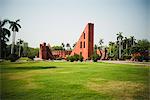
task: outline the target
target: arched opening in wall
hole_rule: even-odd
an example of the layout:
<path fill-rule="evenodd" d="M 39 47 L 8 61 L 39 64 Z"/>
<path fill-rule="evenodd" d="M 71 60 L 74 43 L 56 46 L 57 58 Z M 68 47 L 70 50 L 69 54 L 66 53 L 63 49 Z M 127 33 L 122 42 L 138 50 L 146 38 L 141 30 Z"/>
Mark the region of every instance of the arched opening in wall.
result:
<path fill-rule="evenodd" d="M 82 52 L 80 52 L 80 55 L 82 55 Z"/>
<path fill-rule="evenodd" d="M 83 45 L 84 47 L 85 49 L 85 40 Z"/>
<path fill-rule="evenodd" d="M 82 42 L 80 42 L 80 48 L 82 48 Z"/>

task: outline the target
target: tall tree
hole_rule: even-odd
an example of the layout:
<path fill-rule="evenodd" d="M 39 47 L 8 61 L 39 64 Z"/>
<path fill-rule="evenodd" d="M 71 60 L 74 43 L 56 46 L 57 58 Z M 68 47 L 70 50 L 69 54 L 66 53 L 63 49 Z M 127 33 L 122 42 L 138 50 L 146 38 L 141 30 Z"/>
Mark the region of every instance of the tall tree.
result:
<path fill-rule="evenodd" d="M 110 53 L 109 51 L 110 55 L 111 57 L 112 55 L 112 50 L 115 43 L 111 41 L 110 40 L 109 45 Z"/>
<path fill-rule="evenodd" d="M 21 45 L 23 42 L 24 41 L 20 39 L 19 38 L 17 43 L 19 46 L 19 57 L 21 57 Z"/>
<path fill-rule="evenodd" d="M 102 49 L 102 44 L 104 43 L 103 40 L 104 39 L 99 39 L 99 49 Z"/>
<path fill-rule="evenodd" d="M 135 46 L 135 42 L 136 38 L 135 40 L 134 36 L 130 36 L 131 42 L 131 46 Z"/>
<path fill-rule="evenodd" d="M 20 24 L 17 23 L 21 20 L 19 19 L 15 21 L 9 21 L 10 25 L 9 29 L 10 28 L 13 32 L 12 42 L 11 53 L 12 54 L 14 54 L 14 50 L 15 40 L 16 32 L 19 32 L 19 28 L 21 28 Z"/>
<path fill-rule="evenodd" d="M 97 48 L 98 48 L 96 44 L 94 46 L 94 51 L 97 52 Z"/>
<path fill-rule="evenodd" d="M 64 43 L 61 44 L 63 48 L 64 51 L 65 49 L 65 44 Z"/>
<path fill-rule="evenodd" d="M 5 43 L 9 41 L 8 37 L 9 38 L 11 34 L 10 35 L 10 31 L 6 28 L 3 26 L 5 26 L 8 21 L 9 23 L 9 20 L 0 20 L 0 59 L 3 58 L 4 58 L 5 54 L 6 56 L 6 51 L 5 53 L 6 49 L 6 46 L 8 45 Z M 3 57 L 2 57 L 2 56 L 3 56 Z"/>
<path fill-rule="evenodd" d="M 127 56 L 129 51 L 128 48 L 129 44 L 129 40 L 126 36 L 124 40 L 125 46 L 125 53 Z"/>
<path fill-rule="evenodd" d="M 68 43 L 66 44 L 67 50 L 71 49 L 70 44 Z"/>
<path fill-rule="evenodd" d="M 118 45 L 119 51 L 119 59 L 121 59 L 122 55 L 121 51 L 122 53 L 123 44 L 122 46 L 122 41 L 123 37 L 122 32 L 120 32 L 116 34 L 117 36 Z"/>

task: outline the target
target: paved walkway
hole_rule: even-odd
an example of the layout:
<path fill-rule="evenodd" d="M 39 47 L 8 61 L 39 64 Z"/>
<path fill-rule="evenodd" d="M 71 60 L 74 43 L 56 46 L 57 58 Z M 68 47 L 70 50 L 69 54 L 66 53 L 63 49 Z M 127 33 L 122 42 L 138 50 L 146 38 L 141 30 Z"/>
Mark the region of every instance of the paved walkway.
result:
<path fill-rule="evenodd" d="M 115 61 L 105 60 L 103 61 L 103 60 L 99 62 L 102 62 L 112 63 L 121 64 L 126 64 L 139 65 L 150 66 L 150 62 L 140 62 L 128 61 Z"/>

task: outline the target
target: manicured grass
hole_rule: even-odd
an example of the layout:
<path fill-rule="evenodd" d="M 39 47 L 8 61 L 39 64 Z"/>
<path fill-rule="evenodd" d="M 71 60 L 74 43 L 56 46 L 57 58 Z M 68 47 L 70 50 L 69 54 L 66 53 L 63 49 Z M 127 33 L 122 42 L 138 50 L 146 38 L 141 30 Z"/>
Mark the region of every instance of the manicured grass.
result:
<path fill-rule="evenodd" d="M 0 95 L 2 100 L 149 100 L 149 81 L 150 77 L 149 66 L 133 65 L 117 64 L 99 63 L 81 62 L 83 63 L 77 62 L 72 62 L 74 63 L 68 62 L 21 62 L 16 63 L 4 62 L 0 62 L 1 71 L 1 91 Z"/>

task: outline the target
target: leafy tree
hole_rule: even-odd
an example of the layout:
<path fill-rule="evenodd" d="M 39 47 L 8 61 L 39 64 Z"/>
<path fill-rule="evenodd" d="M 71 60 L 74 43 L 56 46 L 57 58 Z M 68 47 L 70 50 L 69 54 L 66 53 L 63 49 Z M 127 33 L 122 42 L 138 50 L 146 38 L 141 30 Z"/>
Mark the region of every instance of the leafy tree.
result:
<path fill-rule="evenodd" d="M 13 32 L 12 42 L 11 53 L 12 55 L 14 53 L 14 49 L 15 41 L 16 32 L 19 32 L 19 28 L 21 28 L 20 24 L 17 23 L 20 21 L 19 19 L 15 21 L 9 21 L 10 25 L 10 27 L 9 27 Z"/>
<path fill-rule="evenodd" d="M 9 40 L 10 35 L 11 35 L 9 30 L 8 29 L 3 26 L 5 26 L 8 21 L 9 23 L 9 20 L 0 20 L 0 59 L 6 57 L 6 51 L 5 53 L 7 45 L 6 42 L 10 41 Z"/>
<path fill-rule="evenodd" d="M 150 43 L 147 39 L 142 39 L 144 40 L 138 40 L 138 42 L 135 46 L 131 47 L 132 58 L 133 57 L 137 59 L 139 60 L 137 61 L 143 61 L 144 60 L 149 61 L 150 58 L 149 57 Z"/>
<path fill-rule="evenodd" d="M 99 49 L 102 49 L 102 44 L 104 43 L 102 38 L 101 40 L 100 38 L 99 43 Z"/>
<path fill-rule="evenodd" d="M 64 43 L 61 44 L 63 48 L 64 51 L 65 49 L 65 44 Z"/>
<path fill-rule="evenodd" d="M 135 42 L 136 38 L 135 40 L 134 36 L 130 36 L 131 44 L 133 46 L 135 46 Z"/>
<path fill-rule="evenodd" d="M 71 47 L 69 43 L 66 44 L 67 50 L 71 50 Z"/>
<path fill-rule="evenodd" d="M 32 59 L 36 57 L 34 56 L 38 56 L 39 50 L 39 48 L 34 48 L 28 47 L 28 49 L 27 54 L 28 58 Z"/>
<path fill-rule="evenodd" d="M 63 50 L 63 47 L 61 46 L 54 46 L 53 45 L 52 50 Z"/>
<path fill-rule="evenodd" d="M 142 39 L 144 40 L 138 40 L 138 42 L 135 46 L 131 48 L 131 52 L 132 54 L 137 52 L 141 52 L 148 51 L 150 48 L 150 42 L 146 39 Z"/>
<path fill-rule="evenodd" d="M 97 46 L 95 43 L 94 48 L 94 52 L 96 52 L 98 47 Z"/>
<path fill-rule="evenodd" d="M 109 43 L 109 56 L 112 56 L 114 45 L 115 43 L 111 41 Z"/>

